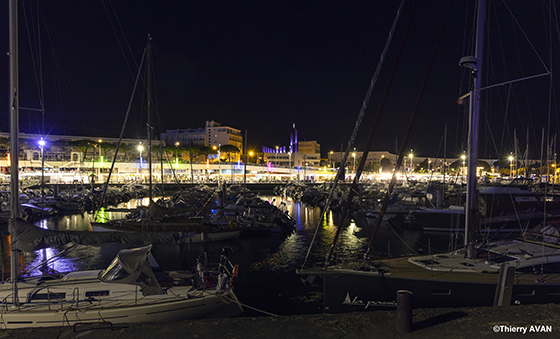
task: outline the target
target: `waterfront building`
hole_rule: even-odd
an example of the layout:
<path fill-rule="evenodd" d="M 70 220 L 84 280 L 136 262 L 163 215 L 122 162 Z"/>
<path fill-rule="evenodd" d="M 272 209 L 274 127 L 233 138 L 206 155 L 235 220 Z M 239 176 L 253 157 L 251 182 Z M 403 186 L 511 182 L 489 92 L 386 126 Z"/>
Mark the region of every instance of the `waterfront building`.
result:
<path fill-rule="evenodd" d="M 320 153 L 320 144 L 316 141 L 308 141 L 304 140 L 306 141 L 299 141 L 298 144 L 298 153 L 309 154 L 313 154 Z"/>
<path fill-rule="evenodd" d="M 231 145 L 237 147 L 242 153 L 243 149 L 243 138 L 240 130 L 229 126 L 223 126 L 219 123 L 212 120 L 206 122 L 206 126 L 202 128 L 192 128 L 169 130 L 161 134 L 161 140 L 163 140 L 167 146 L 206 146 L 214 148 L 217 148 L 222 145 Z"/>
<path fill-rule="evenodd" d="M 242 153 L 243 149 L 243 138 L 241 134 L 241 130 L 228 126 L 224 126 L 214 121 L 206 121 L 207 146 L 212 147 L 222 145 L 231 145 L 237 147 Z"/>
<path fill-rule="evenodd" d="M 166 133 L 161 133 L 161 140 L 168 146 L 183 146 L 187 145 L 200 146 L 208 146 L 206 140 L 206 134 L 207 136 L 206 128 L 187 128 L 185 129 L 167 130 Z"/>
<path fill-rule="evenodd" d="M 93 160 L 97 161 L 102 157 L 106 160 L 114 157 L 114 148 L 108 145 L 116 146 L 120 138 L 81 136 L 57 135 L 49 135 L 44 137 L 46 143 L 43 150 L 43 155 L 45 160 L 58 161 L 68 161 L 74 164 L 89 162 Z M 39 142 L 43 137 L 37 134 L 20 133 L 20 159 L 24 161 L 27 160 L 36 160 L 40 159 L 41 149 Z M 129 158 L 132 158 L 140 154 L 139 147 L 146 150 L 147 140 L 141 139 L 133 139 L 123 138 L 120 145 L 127 145 L 119 150 L 117 161 L 125 161 Z M 0 157 L 6 158 L 8 151 L 8 144 L 4 145 L 0 145 Z M 152 140 L 152 146 L 154 153 L 159 153 L 160 140 Z M 5 132 L 0 132 L 0 137 L 9 140 L 9 133 Z M 90 141 L 91 145 L 86 145 L 85 141 Z"/>
<path fill-rule="evenodd" d="M 264 162 L 267 163 L 269 168 L 276 167 L 288 168 L 293 169 L 297 173 L 298 179 L 303 178 L 307 180 L 314 180 L 307 174 L 307 170 L 319 169 L 321 163 L 320 144 L 316 141 L 298 141 L 298 136 L 295 124 L 293 124 L 294 133 L 290 135 L 290 144 L 287 146 L 277 146 L 273 148 L 269 147 L 263 147 L 263 152 Z"/>
<path fill-rule="evenodd" d="M 396 155 L 386 151 L 369 151 L 368 156 L 365 163 L 366 169 L 375 167 L 380 169 L 387 168 L 393 169 L 396 163 L 397 158 Z M 350 172 L 355 172 L 355 168 L 357 168 L 363 156 L 363 151 L 354 151 L 349 153 L 347 160 L 347 167 Z M 328 167 L 336 168 L 340 167 L 345 152 L 336 152 L 332 151 L 328 153 Z"/>

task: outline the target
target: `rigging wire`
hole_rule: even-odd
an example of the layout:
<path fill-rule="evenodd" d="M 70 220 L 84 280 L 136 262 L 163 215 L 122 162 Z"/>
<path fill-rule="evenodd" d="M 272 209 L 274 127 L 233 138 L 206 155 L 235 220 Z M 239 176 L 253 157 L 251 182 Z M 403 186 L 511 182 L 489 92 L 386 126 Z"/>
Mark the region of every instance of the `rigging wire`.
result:
<path fill-rule="evenodd" d="M 380 210 L 380 215 L 382 215 L 381 211 L 385 212 L 387 208 L 390 196 L 393 188 L 396 182 L 396 171 L 402 163 L 405 150 L 407 147 L 408 141 L 410 137 L 414 123 L 415 122 L 427 83 L 435 58 L 439 45 L 448 17 L 451 5 L 451 1 L 449 1 L 442 24 L 435 43 L 421 87 L 414 107 L 409 123 L 401 148 L 401 151 L 390 182 L 384 198 L 383 204 Z M 382 219 L 383 218 L 379 218 L 376 223 L 372 236 L 369 241 L 368 250 L 365 254 L 366 258 L 372 247 L 373 241 L 379 229 Z"/>
<path fill-rule="evenodd" d="M 102 202 L 104 201 L 106 194 L 109 182 L 116 162 L 119 149 L 122 140 L 129 116 L 133 100 L 137 87 L 140 77 L 142 69 L 142 65 L 144 64 L 144 60 L 147 54 L 147 47 L 144 51 L 138 71 L 131 96 L 129 102 L 122 127 L 117 145 L 111 165 L 111 167 L 107 176 L 107 180 L 105 181 L 101 196 L 97 207 L 93 214 L 94 216 L 93 220 L 95 221 L 102 206 Z"/>
<path fill-rule="evenodd" d="M 109 6 L 106 5 L 105 1 L 102 1 L 103 9 L 104 7 L 108 19 L 111 25 L 113 32 L 118 43 L 125 62 L 128 68 L 132 78 L 134 78 L 134 74 L 133 70 L 139 68 L 138 64 L 134 58 L 134 54 L 127 39 L 119 19 L 113 6 L 112 1 L 108 0 Z M 126 48 L 134 63 L 133 67 L 129 64 L 129 59 L 125 53 L 124 48 L 118 33 L 122 36 Z M 109 12 L 108 6 L 111 10 Z M 114 20 L 111 18 L 114 17 Z"/>
<path fill-rule="evenodd" d="M 34 14 L 30 3 L 30 11 L 29 15 L 25 3 L 22 7 L 26 26 L 27 38 L 30 51 L 32 67 L 35 79 L 35 83 L 39 98 L 38 97 L 40 109 L 27 109 L 30 115 L 28 120 L 29 120 L 30 127 L 29 125 L 30 132 L 34 129 L 31 125 L 31 111 L 41 111 L 41 121 L 38 129 L 41 136 L 44 137 L 45 129 L 45 120 L 43 76 L 42 54 L 41 43 L 41 32 L 39 3 L 36 3 L 37 7 Z M 31 18 L 36 15 L 36 20 Z M 26 108 L 20 107 L 20 110 Z"/>
<path fill-rule="evenodd" d="M 340 219 L 339 226 L 335 235 L 333 242 L 326 259 L 325 266 L 328 265 L 336 245 L 337 240 L 343 228 L 343 222 L 352 202 L 353 198 L 357 192 L 357 186 L 369 152 L 369 149 L 373 141 L 373 136 L 378 125 L 391 87 L 396 73 L 396 69 L 400 61 L 404 47 L 406 41 L 412 25 L 412 22 L 416 12 L 418 1 L 415 1 L 413 9 L 410 17 L 396 57 L 394 61 L 388 81 L 376 114 L 374 122 L 372 125 L 368 139 L 365 146 L 363 155 L 354 178 L 351 190 L 349 192 L 346 203 L 343 209 Z M 396 174 L 402 163 L 405 147 L 407 145 L 408 133 L 403 143 L 397 164 L 393 173 L 393 178 L 396 178 Z M 380 209 L 380 215 L 383 216 L 387 206 L 391 192 L 392 187 L 390 185 L 384 200 L 384 209 Z M 378 218 L 376 225 L 373 232 L 376 233 L 378 226 L 383 218 Z"/>
<path fill-rule="evenodd" d="M 304 260 L 302 267 L 305 267 L 306 263 L 311 251 L 312 246 L 314 242 L 321 224 L 328 208 L 338 182 L 341 178 L 344 169 L 346 165 L 347 159 L 353 144 L 367 107 L 371 95 L 378 78 L 390 44 L 392 40 L 398 21 L 400 17 L 400 13 L 404 4 L 404 0 L 402 0 L 397 11 L 383 51 L 378 62 L 377 67 L 365 97 L 360 111 L 345 152 L 341 162 L 340 169 L 336 176 L 319 218 L 318 224 Z M 356 177 L 359 179 L 359 174 L 367 157 L 367 150 L 362 158 Z M 343 217 L 338 226 L 340 231 L 343 226 Z M 333 243 L 333 247 L 336 243 L 336 239 L 339 233 L 337 229 L 337 234 Z M 416 8 L 417 0 L 415 3 L 415 10 Z M 353 190 L 351 190 L 349 194 L 350 195 Z M 410 21 L 412 21 L 413 14 Z"/>

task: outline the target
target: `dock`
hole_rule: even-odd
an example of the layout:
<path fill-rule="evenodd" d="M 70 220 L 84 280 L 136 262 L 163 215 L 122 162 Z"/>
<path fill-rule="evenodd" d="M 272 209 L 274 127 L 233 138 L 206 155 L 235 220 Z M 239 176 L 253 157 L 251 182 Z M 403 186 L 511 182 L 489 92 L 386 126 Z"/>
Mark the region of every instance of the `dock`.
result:
<path fill-rule="evenodd" d="M 411 332 L 401 333 L 396 332 L 395 311 L 377 311 L 329 315 L 323 314 L 312 314 L 285 316 L 243 317 L 220 319 L 189 320 L 171 323 L 149 323 L 109 326 L 109 324 L 86 324 L 76 327 L 57 327 L 36 329 L 2 330 L 2 338 L 81 338 L 86 339 L 123 338 L 208 338 L 248 339 L 253 338 L 281 339 L 286 338 L 447 338 L 557 338 L 560 333 L 560 305 L 552 304 L 544 305 L 519 305 L 495 307 L 455 308 L 426 308 L 413 310 L 413 323 Z"/>

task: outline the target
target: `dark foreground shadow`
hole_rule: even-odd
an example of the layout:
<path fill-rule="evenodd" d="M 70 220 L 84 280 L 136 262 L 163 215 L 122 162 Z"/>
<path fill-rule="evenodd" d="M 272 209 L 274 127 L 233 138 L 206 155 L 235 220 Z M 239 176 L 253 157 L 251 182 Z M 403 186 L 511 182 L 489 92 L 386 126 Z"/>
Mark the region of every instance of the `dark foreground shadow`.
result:
<path fill-rule="evenodd" d="M 468 314 L 464 312 L 452 312 L 444 314 L 438 316 L 417 322 L 412 324 L 412 331 L 415 331 L 423 329 L 448 322 L 462 318 L 467 316 Z"/>

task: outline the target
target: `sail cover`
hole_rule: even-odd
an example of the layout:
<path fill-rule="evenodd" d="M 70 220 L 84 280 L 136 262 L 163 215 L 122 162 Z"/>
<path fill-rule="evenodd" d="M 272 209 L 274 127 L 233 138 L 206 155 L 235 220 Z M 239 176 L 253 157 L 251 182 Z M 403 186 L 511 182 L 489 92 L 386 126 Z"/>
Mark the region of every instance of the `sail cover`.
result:
<path fill-rule="evenodd" d="M 138 248 L 121 250 L 106 269 L 100 272 L 99 277 L 100 281 L 107 282 L 129 284 L 135 284 L 141 287 L 143 295 L 164 294 L 149 263 L 148 257 L 151 256 L 151 245 Z"/>
<path fill-rule="evenodd" d="M 13 228 L 9 230 L 11 235 L 16 239 L 15 247 L 21 251 L 29 252 L 44 248 L 52 247 L 57 248 L 69 244 L 92 245 L 100 245 L 114 243 L 118 243 L 140 245 L 159 244 L 188 243 L 189 239 L 193 236 L 193 233 L 173 232 L 103 232 L 81 231 L 58 231 L 42 229 L 27 222 L 22 219 L 17 219 Z"/>

